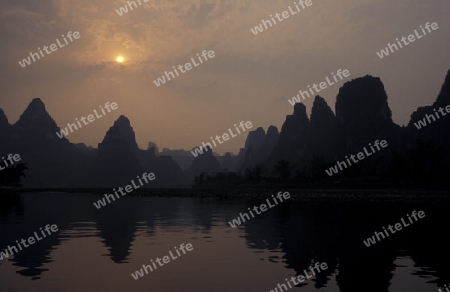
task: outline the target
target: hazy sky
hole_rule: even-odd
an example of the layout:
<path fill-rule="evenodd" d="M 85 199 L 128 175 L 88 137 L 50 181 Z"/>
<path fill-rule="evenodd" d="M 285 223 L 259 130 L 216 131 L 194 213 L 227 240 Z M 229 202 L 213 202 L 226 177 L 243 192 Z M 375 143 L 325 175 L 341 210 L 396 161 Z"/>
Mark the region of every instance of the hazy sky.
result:
<path fill-rule="evenodd" d="M 380 77 L 384 83 L 395 122 L 402 125 L 407 123 L 412 112 L 419 106 L 431 104 L 436 98 L 450 64 L 450 0 L 396 0 L 312 0 L 313 5 L 257 35 L 249 30 L 271 15 L 286 10 L 295 1 L 243 0 L 150 0 L 120 17 L 115 11 L 127 1 L 109 0 L 19 0 L 0 3 L 0 62 L 1 66 L 0 105 L 11 123 L 15 123 L 32 98 L 39 97 L 45 102 L 48 111 L 60 127 L 90 113 L 108 101 L 118 103 L 119 109 L 67 136 L 71 142 L 82 142 L 96 147 L 118 116 L 122 114 L 130 118 L 140 148 L 146 148 L 149 140 L 155 142 L 159 148 L 188 149 L 208 141 L 210 136 L 221 135 L 239 121 L 252 121 L 253 127 L 275 125 L 280 129 L 286 115 L 292 113 L 293 108 L 286 100 L 314 83 L 322 81 L 338 69 L 349 69 L 350 79 L 368 74 Z M 157 88 L 152 81 L 174 66 L 185 63 L 204 50 L 214 50 L 216 57 Z M 381 60 L 375 53 L 402 36 L 407 36 L 427 22 L 437 22 L 440 28 Z M 23 68 L 17 63 L 39 47 L 48 46 L 69 31 L 79 31 L 81 38 Z M 246 135 L 239 135 L 213 150 L 218 153 L 235 152 L 244 145 Z M 340 83 L 320 92 L 333 110 Z M 121 54 L 126 61 L 120 65 L 115 60 Z M 313 99 L 304 100 L 309 112 Z"/>

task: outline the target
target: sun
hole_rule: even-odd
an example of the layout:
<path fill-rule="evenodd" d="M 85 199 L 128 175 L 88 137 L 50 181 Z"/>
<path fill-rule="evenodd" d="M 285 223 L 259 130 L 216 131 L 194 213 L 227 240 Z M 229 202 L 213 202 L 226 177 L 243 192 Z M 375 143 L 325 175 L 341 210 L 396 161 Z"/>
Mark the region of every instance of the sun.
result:
<path fill-rule="evenodd" d="M 117 62 L 121 63 L 125 60 L 124 59 L 122 56 L 118 56 L 116 60 L 117 60 Z"/>

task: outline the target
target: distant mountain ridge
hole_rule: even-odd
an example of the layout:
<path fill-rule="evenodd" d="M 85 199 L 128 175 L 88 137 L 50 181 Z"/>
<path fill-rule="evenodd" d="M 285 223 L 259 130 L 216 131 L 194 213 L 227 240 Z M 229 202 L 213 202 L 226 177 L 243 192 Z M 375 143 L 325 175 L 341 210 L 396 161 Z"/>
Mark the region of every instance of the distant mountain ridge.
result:
<path fill-rule="evenodd" d="M 239 172 L 261 166 L 266 170 L 265 177 L 276 176 L 271 170 L 277 165 L 288 169 L 286 178 L 296 180 L 326 179 L 325 169 L 350 154 L 354 154 L 374 140 L 388 140 L 389 146 L 379 155 L 375 155 L 341 172 L 338 178 L 353 179 L 375 176 L 396 179 L 441 179 L 450 174 L 450 155 L 448 151 L 450 144 L 450 137 L 447 133 L 450 126 L 450 117 L 443 117 L 419 130 L 413 125 L 440 108 L 450 105 L 450 69 L 436 100 L 432 105 L 418 108 L 411 116 L 409 124 L 405 127 L 400 127 L 393 122 L 386 92 L 380 78 L 367 75 L 347 82 L 340 88 L 337 96 L 334 114 L 324 98 L 316 95 L 309 118 L 304 103 L 295 103 L 293 115 L 287 115 L 280 131 L 274 126 L 270 126 L 266 132 L 261 127 L 249 132 L 244 146 L 238 155 L 219 156 L 210 150 L 194 159 L 189 150 L 165 150 L 158 153 L 156 143 L 150 142 L 147 150 L 139 149 L 130 120 L 124 116 L 119 116 L 96 149 L 80 144 L 72 144 L 64 137 L 60 139 L 56 134 L 60 129 L 48 113 L 43 102 L 38 98 L 33 99 L 15 124 L 11 125 L 2 109 L 0 109 L 0 154 L 19 153 L 29 168 L 24 183 L 25 187 L 116 187 L 145 172 L 154 172 L 156 177 L 151 187 L 174 187 L 192 185 L 194 177 L 202 173 Z"/>

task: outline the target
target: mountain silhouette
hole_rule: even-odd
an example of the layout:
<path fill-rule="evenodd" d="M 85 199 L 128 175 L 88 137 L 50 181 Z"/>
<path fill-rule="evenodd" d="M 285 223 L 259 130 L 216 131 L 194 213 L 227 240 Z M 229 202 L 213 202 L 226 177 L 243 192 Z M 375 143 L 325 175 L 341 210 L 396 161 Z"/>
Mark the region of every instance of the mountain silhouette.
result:
<path fill-rule="evenodd" d="M 195 157 L 192 163 L 186 171 L 186 175 L 190 182 L 192 181 L 196 175 L 203 173 L 214 173 L 220 171 L 220 164 L 216 158 L 213 154 L 211 147 L 207 146 L 206 147 L 202 154 Z"/>
<path fill-rule="evenodd" d="M 326 102 L 322 97 L 316 96 L 312 107 L 310 119 L 310 142 L 308 146 L 308 152 L 310 156 L 315 157 L 315 156 L 320 157 L 327 161 L 339 158 L 337 154 L 342 153 L 344 144 L 343 133 L 344 135 L 344 129 L 335 116 L 333 112 Z M 330 147 L 331 144 L 335 147 Z"/>
<path fill-rule="evenodd" d="M 277 161 L 282 160 L 280 159 L 291 161 L 299 164 L 306 163 L 307 159 L 306 154 L 308 138 L 310 131 L 310 124 L 307 116 L 305 104 L 300 103 L 294 104 L 294 111 L 293 115 L 288 115 L 281 129 L 277 145 L 275 147 L 269 158 L 269 165 L 273 165 Z"/>
<path fill-rule="evenodd" d="M 70 185 L 73 186 L 79 184 L 79 177 L 88 159 L 84 154 L 82 150 L 76 147 L 72 144 L 64 137 L 61 139 L 57 137 L 56 133 L 60 130 L 55 122 L 47 112 L 44 103 L 38 98 L 34 98 L 27 108 L 22 114 L 17 122 L 8 129 L 1 140 L 6 142 L 2 148 L 2 155 L 13 153 L 18 153 L 21 157 L 21 162 L 26 162 L 29 169 L 26 174 L 24 185 L 36 187 L 48 186 L 61 187 Z"/>
<path fill-rule="evenodd" d="M 114 187 L 129 184 L 131 180 L 144 173 L 143 168 L 137 157 L 138 149 L 135 139 L 135 135 L 128 118 L 121 116 L 115 122 L 113 126 L 108 130 L 102 142 L 98 146 L 98 156 L 90 168 L 88 185 L 95 187 Z"/>
<path fill-rule="evenodd" d="M 334 114 L 324 97 L 316 96 L 309 118 L 304 103 L 295 103 L 293 114 L 287 115 L 279 133 L 275 126 L 270 126 L 266 132 L 261 126 L 249 132 L 244 146 L 236 156 L 226 153 L 223 157 L 208 150 L 194 158 L 189 150 L 172 150 L 165 148 L 159 153 L 155 142 L 149 142 L 147 150 L 139 149 L 134 131 L 128 118 L 121 115 L 114 123 L 96 149 L 80 143 L 73 144 L 65 137 L 59 138 L 56 134 L 60 129 L 47 111 L 42 99 L 34 98 L 15 124 L 11 125 L 5 113 L 0 108 L 0 154 L 18 153 L 21 157 L 21 163 L 26 163 L 28 167 L 23 184 L 27 187 L 115 187 L 126 184 L 145 172 L 154 172 L 157 179 L 146 187 L 174 187 L 192 185 L 195 177 L 203 173 L 212 175 L 224 171 L 235 171 L 233 179 L 241 175 L 264 180 L 275 180 L 279 177 L 292 182 L 317 181 L 354 181 L 368 179 L 403 185 L 427 182 L 434 185 L 450 174 L 450 155 L 447 150 L 450 145 L 450 137 L 446 134 L 450 125 L 450 118 L 438 113 L 450 105 L 450 69 L 435 102 L 431 105 L 420 107 L 413 113 L 407 126 L 402 127 L 394 123 L 383 83 L 380 78 L 368 75 L 346 82 L 339 90 L 336 101 Z M 389 144 L 381 153 L 366 158 L 330 178 L 324 171 L 348 155 L 360 152 L 375 140 L 386 140 Z"/>
<path fill-rule="evenodd" d="M 381 154 L 365 158 L 333 178 L 356 180 L 367 178 L 387 181 L 402 180 L 401 184 L 410 183 L 442 181 L 449 172 L 450 155 L 447 150 L 450 145 L 450 137 L 445 134 L 450 125 L 450 119 L 441 118 L 427 125 L 425 129 L 419 131 L 413 124 L 425 118 L 425 114 L 432 115 L 439 107 L 443 108 L 450 104 L 450 71 L 449 71 L 436 101 L 433 105 L 420 108 L 412 114 L 410 122 L 407 127 L 400 127 L 393 122 L 391 109 L 388 104 L 388 97 L 380 78 L 367 75 L 347 82 L 341 87 L 336 99 L 335 114 L 322 97 L 316 96 L 309 119 L 305 107 L 302 103 L 294 104 L 294 114 L 287 116 L 280 133 L 278 142 L 269 156 L 264 162 L 266 169 L 275 168 L 275 164 L 282 162 L 291 180 L 298 181 L 305 179 L 311 181 L 320 181 L 327 177 L 325 170 L 339 161 L 344 161 L 346 155 L 355 154 L 361 151 L 376 140 L 387 140 L 388 146 Z M 245 155 L 247 159 L 253 154 L 246 151 Z M 243 164 L 242 168 L 249 168 L 252 166 Z M 268 172 L 267 178 L 274 176 Z"/>
<path fill-rule="evenodd" d="M 225 170 L 226 171 L 234 171 L 235 169 L 236 161 L 236 157 L 229 152 L 227 152 L 221 160 L 220 162 L 221 168 Z"/>
<path fill-rule="evenodd" d="M 279 135 L 278 128 L 272 125 L 268 127 L 267 134 L 262 127 L 258 127 L 256 130 L 250 131 L 247 137 L 244 148 L 242 152 L 239 156 L 238 164 L 238 168 L 249 168 L 257 166 L 259 164 L 263 163 L 270 154 L 278 141 Z"/>

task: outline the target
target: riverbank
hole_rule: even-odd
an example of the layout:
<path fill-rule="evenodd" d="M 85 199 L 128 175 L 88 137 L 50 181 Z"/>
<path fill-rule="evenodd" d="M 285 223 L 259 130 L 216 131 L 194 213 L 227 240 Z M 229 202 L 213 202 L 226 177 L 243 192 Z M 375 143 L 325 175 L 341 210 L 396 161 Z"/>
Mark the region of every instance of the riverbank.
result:
<path fill-rule="evenodd" d="M 247 199 L 262 198 L 269 198 L 278 191 L 288 191 L 291 195 L 292 200 L 317 201 L 411 201 L 415 202 L 420 201 L 439 201 L 446 200 L 450 201 L 450 191 L 446 190 L 414 189 L 322 189 L 268 188 L 243 188 L 235 189 L 213 188 L 175 188 L 171 189 L 155 188 L 141 188 L 134 191 L 127 196 L 166 197 L 189 197 L 226 199 L 231 198 L 243 198 Z M 110 188 L 22 188 L 17 190 L 17 193 L 69 193 L 75 194 L 79 193 L 88 194 L 104 194 L 110 192 Z M 0 195 L 4 191 L 0 189 Z"/>

